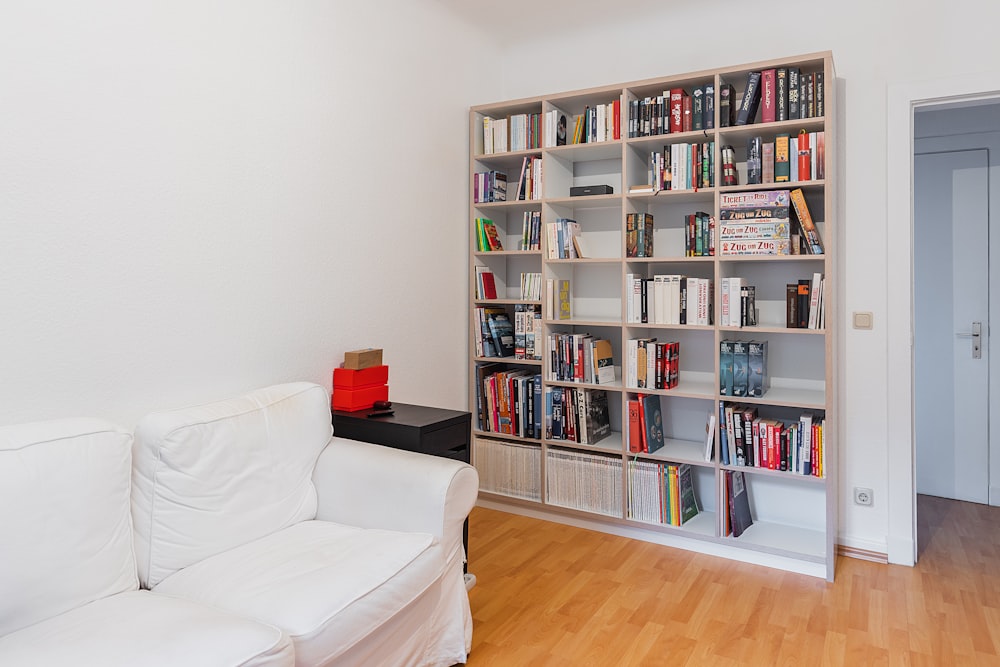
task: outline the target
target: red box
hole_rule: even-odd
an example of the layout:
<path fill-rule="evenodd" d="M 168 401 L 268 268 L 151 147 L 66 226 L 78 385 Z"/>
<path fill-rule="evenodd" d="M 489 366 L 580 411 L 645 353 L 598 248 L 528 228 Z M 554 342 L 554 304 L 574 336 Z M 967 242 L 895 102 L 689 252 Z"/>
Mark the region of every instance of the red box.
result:
<path fill-rule="evenodd" d="M 388 400 L 388 385 L 374 385 L 353 389 L 338 387 L 334 388 L 331 400 L 332 408 L 336 410 L 355 411 L 368 409 L 373 407 L 375 402 Z"/>
<path fill-rule="evenodd" d="M 374 385 L 383 385 L 387 383 L 388 379 L 388 365 L 381 365 L 358 370 L 342 368 L 335 368 L 333 372 L 333 388 L 357 389 Z"/>

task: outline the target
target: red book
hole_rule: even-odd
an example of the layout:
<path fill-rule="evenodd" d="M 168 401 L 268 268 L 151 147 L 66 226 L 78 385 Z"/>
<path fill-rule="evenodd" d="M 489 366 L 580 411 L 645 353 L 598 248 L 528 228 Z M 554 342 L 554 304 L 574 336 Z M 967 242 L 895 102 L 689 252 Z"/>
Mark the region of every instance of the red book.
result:
<path fill-rule="evenodd" d="M 636 400 L 630 400 L 627 402 L 628 412 L 628 441 L 629 451 L 638 453 L 642 451 L 642 430 L 640 420 L 640 401 Z"/>
<path fill-rule="evenodd" d="M 479 274 L 483 284 L 482 294 L 484 299 L 496 299 L 497 297 L 494 274 L 491 272 L 483 272 Z"/>
<path fill-rule="evenodd" d="M 682 130 L 686 132 L 693 130 L 693 102 L 690 96 L 685 95 L 682 99 L 682 110 L 683 114 L 682 125 Z"/>
<path fill-rule="evenodd" d="M 767 438 L 768 460 L 768 469 L 774 470 L 778 469 L 778 455 L 775 428 L 775 424 L 773 421 L 769 420 L 767 424 Z"/>
<path fill-rule="evenodd" d="M 649 453 L 648 442 L 646 436 L 647 431 L 646 426 L 646 418 L 644 404 L 642 397 L 644 395 L 639 395 L 637 401 L 639 405 L 638 410 L 639 420 L 638 418 L 640 432 L 638 437 L 640 444 L 639 452 Z"/>
<path fill-rule="evenodd" d="M 776 118 L 777 101 L 775 96 L 776 94 L 776 69 L 769 69 L 762 71 L 761 118 L 761 122 L 774 122 Z"/>
<path fill-rule="evenodd" d="M 682 132 L 683 124 L 683 100 L 688 94 L 682 89 L 679 88 L 670 90 L 670 133 Z"/>

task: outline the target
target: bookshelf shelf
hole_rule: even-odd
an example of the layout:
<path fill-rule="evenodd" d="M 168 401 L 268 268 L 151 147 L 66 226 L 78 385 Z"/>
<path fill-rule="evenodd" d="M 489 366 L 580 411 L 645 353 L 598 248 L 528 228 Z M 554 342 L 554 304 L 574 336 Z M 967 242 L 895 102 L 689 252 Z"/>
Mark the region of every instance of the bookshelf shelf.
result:
<path fill-rule="evenodd" d="M 473 458 L 483 480 L 483 496 L 511 510 L 574 518 L 655 541 L 670 535 L 671 544 L 800 571 L 832 580 L 835 570 L 838 497 L 835 362 L 837 325 L 835 319 L 837 145 L 833 113 L 837 89 L 832 53 L 824 52 L 478 106 L 470 110 L 470 176 L 494 169 L 506 172 L 507 195 L 514 198 L 526 158 L 541 160 L 540 182 L 532 182 L 534 199 L 471 204 L 470 278 L 483 269 L 495 273 L 500 300 L 470 299 L 470 405 L 476 417 Z M 823 254 L 722 255 L 721 221 L 734 202 L 792 196 L 801 189 L 823 244 Z M 723 438 L 727 408 L 771 424 L 792 437 L 785 465 L 805 464 L 790 453 L 810 418 L 822 476 L 731 464 L 729 444 Z M 811 116 L 764 122 L 763 108 L 745 125 L 725 124 L 724 98 L 737 110 L 758 71 L 762 88 L 796 71 L 814 94 Z M 530 328 L 517 330 L 542 359 L 475 356 L 485 334 L 475 311 L 484 307 L 503 308 L 512 321 L 527 308 L 540 310 Z M 768 381 L 762 396 L 734 396 L 722 391 L 721 343 L 767 344 Z M 806 142 L 809 177 L 798 178 L 798 161 L 785 182 L 747 183 L 759 143 L 773 150 L 785 135 Z M 680 526 L 666 525 L 633 506 L 639 486 L 663 502 L 668 468 L 689 475 L 685 488 L 700 510 Z M 488 153 L 485 121 L 505 118 L 512 127 L 526 113 L 536 149 Z M 824 320 L 815 328 L 787 328 L 796 287 L 822 279 Z M 632 415 L 645 400 L 661 417 L 664 446 L 652 453 L 632 452 L 629 445 Z M 614 383 L 567 382 L 564 364 L 590 363 L 592 339 L 610 344 Z M 678 366 L 655 369 L 672 389 L 638 388 L 636 380 L 636 339 L 650 351 L 649 373 L 654 373 L 654 352 L 676 342 Z M 586 429 L 588 417 L 609 425 L 612 434 L 591 445 L 551 437 L 552 397 L 558 394 L 556 417 Z M 726 297 L 753 298 L 756 327 L 722 323 L 722 285 L 737 285 L 735 278 L 757 290 L 746 297 L 736 286 Z M 505 251 L 478 251 L 475 218 L 494 219 Z M 534 438 L 493 432 L 493 411 L 507 410 Z M 517 299 L 520 275 L 539 274 L 544 290 L 540 300 Z M 734 521 L 741 520 L 730 493 L 741 485 L 752 522 L 733 538 Z M 671 154 L 670 188 L 651 191 L 658 157 Z M 689 303 L 681 318 L 648 315 L 649 323 L 636 323 L 638 308 L 678 308 Z M 528 220 L 541 218 L 541 249 L 523 250 Z M 572 187 L 610 185 L 614 194 L 569 196 Z M 683 301 L 658 290 L 657 281 L 681 281 Z M 723 153 L 731 158 L 738 185 L 724 185 Z M 555 145 L 555 127 L 563 116 L 568 145 Z M 578 123 L 590 142 L 572 143 Z M 800 231 L 791 201 L 787 221 Z M 640 226 L 653 242 L 636 244 Z M 774 177 L 764 168 L 761 181 Z"/>

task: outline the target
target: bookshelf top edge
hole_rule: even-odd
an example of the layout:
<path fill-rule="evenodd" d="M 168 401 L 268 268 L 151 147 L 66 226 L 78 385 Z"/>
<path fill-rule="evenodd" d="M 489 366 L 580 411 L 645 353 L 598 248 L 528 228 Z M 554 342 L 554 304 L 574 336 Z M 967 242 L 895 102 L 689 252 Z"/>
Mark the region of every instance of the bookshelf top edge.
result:
<path fill-rule="evenodd" d="M 543 103 L 550 102 L 558 104 L 560 100 L 568 100 L 612 93 L 623 93 L 628 89 L 655 86 L 663 84 L 691 82 L 716 76 L 737 75 L 752 70 L 783 66 L 822 65 L 829 67 L 830 73 L 835 74 L 832 49 L 771 59 L 688 72 L 684 72 L 624 82 L 620 84 L 584 88 L 509 100 L 500 100 L 490 103 L 477 104 L 470 107 L 470 113 L 488 115 L 488 113 L 502 111 L 506 114 L 532 111 L 536 106 L 540 111 Z"/>

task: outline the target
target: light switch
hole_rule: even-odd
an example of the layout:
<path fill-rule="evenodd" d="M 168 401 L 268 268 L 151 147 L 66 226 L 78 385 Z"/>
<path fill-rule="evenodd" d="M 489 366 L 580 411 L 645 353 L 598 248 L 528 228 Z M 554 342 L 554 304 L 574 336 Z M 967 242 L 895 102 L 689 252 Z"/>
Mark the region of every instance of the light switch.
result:
<path fill-rule="evenodd" d="M 873 327 L 873 312 L 853 312 L 853 328 L 858 329 L 871 330 Z"/>

